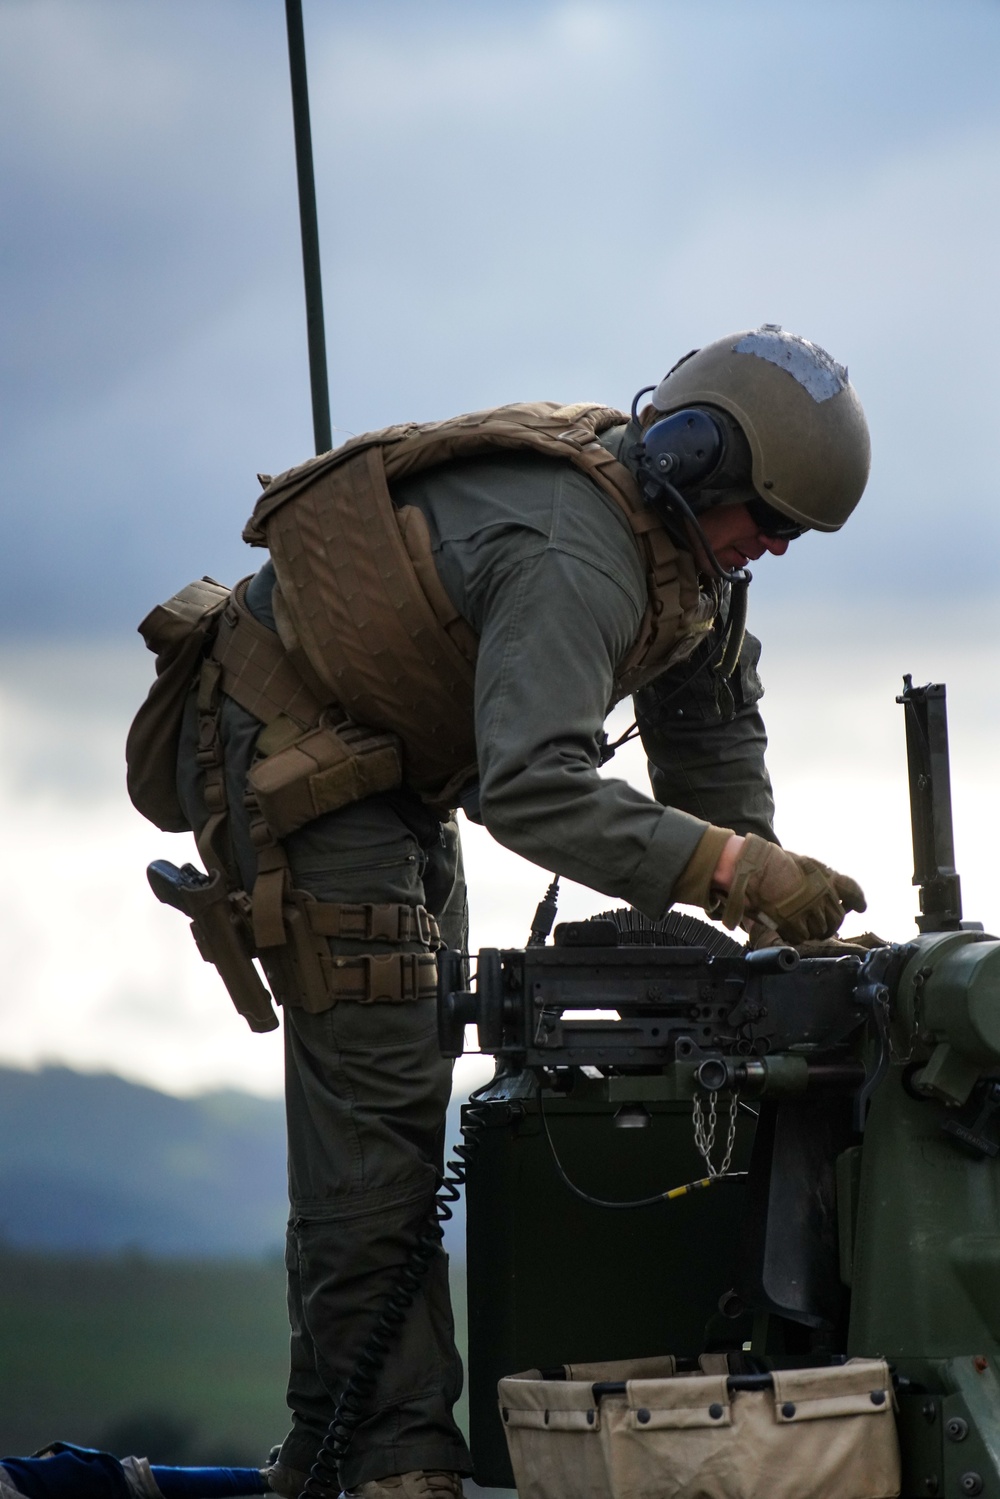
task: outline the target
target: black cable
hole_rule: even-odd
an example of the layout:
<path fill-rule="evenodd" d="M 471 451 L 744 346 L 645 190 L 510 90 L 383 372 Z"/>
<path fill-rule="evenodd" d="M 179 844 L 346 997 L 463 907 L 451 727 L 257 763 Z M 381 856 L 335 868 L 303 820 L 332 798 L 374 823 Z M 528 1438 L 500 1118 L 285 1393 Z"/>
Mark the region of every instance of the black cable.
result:
<path fill-rule="evenodd" d="M 551 881 L 542 900 L 536 908 L 527 944 L 528 948 L 544 946 L 551 932 L 557 912 L 560 878 L 557 873 Z"/>
<path fill-rule="evenodd" d="M 666 494 L 678 511 L 685 524 L 694 531 L 704 551 L 705 557 L 718 578 L 731 584 L 749 584 L 753 577 L 746 568 L 728 570 L 722 567 L 692 508 L 679 489 L 664 478 L 657 476 L 655 482 Z M 652 499 L 651 505 L 663 519 L 668 518 L 664 515 L 665 507 Z"/>
<path fill-rule="evenodd" d="M 725 648 L 722 659 L 714 669 L 725 682 L 732 676 L 736 669 L 745 639 L 748 608 L 748 592 L 750 576 L 747 572 L 745 581 L 732 584 L 730 595 L 730 601 L 723 641 Z"/>
<path fill-rule="evenodd" d="M 329 1495 L 342 1489 L 339 1470 L 356 1429 L 367 1412 L 391 1346 L 413 1303 L 440 1246 L 444 1224 L 453 1217 L 452 1204 L 458 1201 L 469 1168 L 478 1151 L 485 1120 L 480 1098 L 493 1085 L 489 1082 L 471 1093 L 462 1123 L 462 1140 L 453 1149 L 453 1159 L 447 1160 L 428 1217 L 383 1307 L 342 1393 L 300 1499 L 329 1499 Z"/>
<path fill-rule="evenodd" d="M 595 1197 L 582 1190 L 568 1176 L 557 1154 L 545 1112 L 541 1084 L 538 1085 L 537 1096 L 540 1117 L 553 1162 L 560 1178 L 573 1195 L 592 1206 L 608 1209 L 639 1209 L 678 1199 L 695 1191 L 710 1187 L 718 1182 L 741 1180 L 747 1178 L 748 1172 L 735 1172 L 699 1179 L 643 1199 L 629 1201 L 607 1200 Z"/>
<path fill-rule="evenodd" d="M 638 737 L 640 733 L 637 721 L 633 721 L 629 729 L 613 742 L 609 741 L 606 732 L 601 735 L 599 741 L 599 752 L 598 765 L 602 766 L 611 760 L 619 748 Z"/>
<path fill-rule="evenodd" d="M 687 690 L 702 672 L 710 668 L 717 669 L 717 665 L 722 661 L 728 641 L 728 633 L 724 630 L 722 638 L 716 641 L 712 651 L 695 668 L 693 672 L 682 681 L 668 694 L 657 701 L 658 710 L 672 701 L 683 692 Z M 599 745 L 599 766 L 607 764 L 620 746 L 641 734 L 636 720 L 628 730 L 614 742 L 609 742 L 605 734 L 602 741 Z"/>
<path fill-rule="evenodd" d="M 634 397 L 631 406 L 631 423 L 638 428 L 640 424 L 638 414 L 638 403 L 642 396 L 651 392 L 657 388 L 654 384 L 640 389 Z"/>
<path fill-rule="evenodd" d="M 720 671 L 730 639 L 729 618 L 727 614 L 727 622 L 720 639 L 716 640 L 713 648 L 695 668 L 693 672 L 682 681 L 669 693 L 656 701 L 658 712 L 683 692 L 687 691 L 695 680 L 705 671 L 710 669 Z M 615 741 L 609 742 L 605 733 L 599 745 L 599 765 L 602 766 L 610 761 L 617 749 L 641 734 L 636 720 L 627 731 Z"/>

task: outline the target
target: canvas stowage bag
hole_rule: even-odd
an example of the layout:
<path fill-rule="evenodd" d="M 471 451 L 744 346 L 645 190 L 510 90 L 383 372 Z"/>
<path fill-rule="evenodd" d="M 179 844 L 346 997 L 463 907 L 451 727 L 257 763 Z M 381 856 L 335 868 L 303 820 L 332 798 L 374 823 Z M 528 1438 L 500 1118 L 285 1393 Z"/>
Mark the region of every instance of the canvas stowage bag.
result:
<path fill-rule="evenodd" d="M 594 1381 L 626 1380 L 630 1373 L 644 1373 L 649 1379 L 671 1377 L 675 1366 L 672 1357 L 616 1363 L 564 1365 L 565 1380 L 544 1379 L 537 1369 L 499 1381 L 500 1411 L 520 1499 L 610 1499 L 606 1454 L 601 1441 L 602 1430 L 611 1413 L 616 1397 L 594 1398 Z"/>
<path fill-rule="evenodd" d="M 542 1380 L 537 1370 L 500 1381 L 500 1407 L 520 1499 L 563 1499 L 568 1492 L 586 1499 L 894 1499 L 900 1492 L 900 1465 L 891 1380 L 884 1361 L 855 1359 L 839 1366 L 773 1372 L 771 1388 L 739 1390 L 724 1372 L 650 1375 L 641 1362 L 631 1365 L 635 1375 L 621 1372 L 622 1366 L 589 1366 L 584 1379 Z M 602 1394 L 601 1383 L 619 1381 L 616 1391 Z"/>

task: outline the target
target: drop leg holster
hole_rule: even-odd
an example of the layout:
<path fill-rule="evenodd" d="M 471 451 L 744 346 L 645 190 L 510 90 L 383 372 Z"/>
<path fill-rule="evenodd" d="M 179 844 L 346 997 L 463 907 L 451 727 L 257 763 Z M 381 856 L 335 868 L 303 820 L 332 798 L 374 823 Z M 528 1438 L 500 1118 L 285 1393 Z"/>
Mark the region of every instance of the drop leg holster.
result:
<path fill-rule="evenodd" d="M 402 781 L 399 745 L 394 735 L 377 733 L 351 722 L 338 707 L 321 704 L 293 666 L 274 631 L 259 623 L 244 605 L 245 582 L 238 585 L 223 612 L 211 651 L 203 662 L 197 686 L 198 764 L 202 772 L 207 820 L 195 837 L 206 869 L 226 884 L 230 920 L 237 925 L 247 968 L 256 976 L 251 957 L 259 958 L 276 1001 L 318 1013 L 342 1001 L 404 1003 L 433 997 L 436 989 L 436 951 L 441 942 L 437 923 L 425 908 L 399 904 L 323 902 L 294 887 L 282 839 L 315 818 L 373 794 L 396 789 Z M 247 780 L 245 802 L 258 872 L 251 893 L 241 889 L 228 841 L 228 805 L 219 709 L 223 692 L 264 723 Z M 330 952 L 329 938 L 413 946 L 418 941 L 426 951 L 341 956 Z M 248 975 L 234 985 L 231 971 L 216 963 L 238 1008 L 244 1015 Z"/>

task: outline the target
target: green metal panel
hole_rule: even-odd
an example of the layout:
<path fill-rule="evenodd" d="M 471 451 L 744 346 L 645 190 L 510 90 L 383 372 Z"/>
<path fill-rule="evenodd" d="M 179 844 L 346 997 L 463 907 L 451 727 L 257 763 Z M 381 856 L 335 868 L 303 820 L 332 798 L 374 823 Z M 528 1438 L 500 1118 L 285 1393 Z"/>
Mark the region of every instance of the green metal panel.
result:
<path fill-rule="evenodd" d="M 902 1499 L 976 1499 L 1000 1499 L 1000 1385 L 988 1360 L 980 1355 L 908 1365 L 915 1380 L 914 1392 L 899 1393 L 897 1417 L 902 1463 Z"/>
<path fill-rule="evenodd" d="M 487 1104 L 481 1147 L 467 1178 L 470 1428 L 478 1483 L 508 1488 L 513 1482 L 495 1395 L 498 1378 L 528 1368 L 671 1353 L 695 1357 L 721 1336 L 738 1345 L 750 1328 L 719 1316 L 718 1298 L 732 1287 L 745 1194 L 742 1182 L 727 1182 L 651 1208 L 619 1212 L 590 1206 L 574 1197 L 557 1176 L 533 1099 L 524 1101 L 515 1119 L 506 1104 Z M 690 1103 L 646 1102 L 651 1121 L 647 1128 L 615 1128 L 613 1121 L 618 1104 L 599 1097 L 546 1100 L 545 1110 L 557 1150 L 570 1179 L 593 1195 L 621 1200 L 647 1196 L 704 1176 L 704 1164 L 694 1148 Z M 747 1168 L 754 1121 L 745 1113 L 740 1116 L 733 1170 Z M 726 1110 L 719 1117 L 720 1141 L 725 1136 Z"/>
<path fill-rule="evenodd" d="M 947 1115 L 944 1106 L 936 1101 L 917 1102 L 903 1090 L 900 1069 L 895 1067 L 875 1096 L 864 1139 L 856 1231 L 854 1237 L 849 1353 L 901 1359 L 944 1359 L 961 1355 L 996 1355 L 1000 1350 L 1000 1159 L 976 1159 L 962 1152 L 940 1129 Z"/>
<path fill-rule="evenodd" d="M 931 1499 L 943 1493 L 943 1400 L 937 1395 L 918 1393 L 898 1395 L 896 1416 L 901 1452 L 902 1480 L 901 1495 L 922 1499 Z"/>

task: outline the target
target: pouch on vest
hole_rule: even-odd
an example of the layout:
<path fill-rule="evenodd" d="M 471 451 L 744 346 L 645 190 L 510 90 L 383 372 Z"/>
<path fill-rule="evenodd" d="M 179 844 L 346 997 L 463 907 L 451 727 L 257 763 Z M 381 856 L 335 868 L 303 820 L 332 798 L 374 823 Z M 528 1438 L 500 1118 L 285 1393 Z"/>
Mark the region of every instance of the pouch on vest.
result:
<path fill-rule="evenodd" d="M 138 627 L 148 648 L 156 653 L 156 679 L 133 722 L 126 741 L 127 788 L 133 804 L 141 814 L 165 832 L 191 832 L 191 826 L 180 803 L 176 783 L 176 763 L 185 701 L 214 626 L 230 595 L 230 590 L 207 576 L 188 585 L 165 603 L 154 608 Z"/>
<path fill-rule="evenodd" d="M 379 734 L 358 725 L 346 724 L 335 728 L 322 725 L 295 738 L 293 742 L 255 762 L 248 775 L 248 783 L 270 833 L 279 840 L 316 818 L 367 797 L 398 788 L 403 781 L 399 739 L 393 734 Z M 266 746 L 268 730 L 261 734 L 261 747 Z"/>

